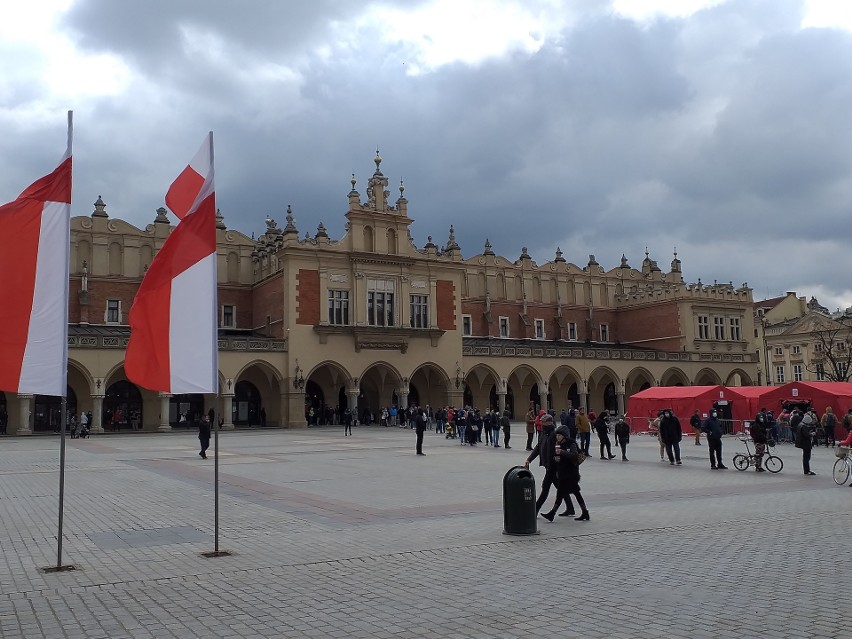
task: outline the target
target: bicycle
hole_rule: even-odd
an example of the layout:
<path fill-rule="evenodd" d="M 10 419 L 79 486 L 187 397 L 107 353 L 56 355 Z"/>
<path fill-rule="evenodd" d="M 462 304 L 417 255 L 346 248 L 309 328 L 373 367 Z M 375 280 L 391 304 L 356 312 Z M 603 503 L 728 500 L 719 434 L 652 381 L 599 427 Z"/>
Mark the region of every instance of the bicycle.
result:
<path fill-rule="evenodd" d="M 852 468 L 852 457 L 850 457 L 850 447 L 846 446 L 838 446 L 834 453 L 838 458 L 835 463 L 833 469 L 833 476 L 835 483 L 839 486 L 844 485 L 849 479 Z"/>
<path fill-rule="evenodd" d="M 733 458 L 734 467 L 741 471 L 745 471 L 752 465 L 756 466 L 757 456 L 751 450 L 749 446 L 749 441 L 753 441 L 748 435 L 740 435 L 739 439 L 746 445 L 747 454 L 738 453 Z M 763 458 L 763 467 L 771 473 L 779 473 L 783 468 L 783 460 L 779 457 L 773 454 L 770 449 L 774 447 L 776 442 L 772 439 L 768 439 L 766 445 L 766 453 Z"/>

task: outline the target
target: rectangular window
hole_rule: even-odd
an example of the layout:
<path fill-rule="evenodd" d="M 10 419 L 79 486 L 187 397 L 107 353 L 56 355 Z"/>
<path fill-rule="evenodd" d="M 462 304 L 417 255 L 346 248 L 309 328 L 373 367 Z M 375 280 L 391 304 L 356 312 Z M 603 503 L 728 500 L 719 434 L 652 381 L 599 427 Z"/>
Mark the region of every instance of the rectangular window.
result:
<path fill-rule="evenodd" d="M 848 362 L 838 362 L 836 367 L 838 374 L 838 381 L 846 381 L 848 376 L 849 366 Z"/>
<path fill-rule="evenodd" d="M 793 345 L 791 351 L 793 355 L 799 355 L 801 351 L 800 346 L 796 345 Z M 800 380 L 796 380 L 794 381 L 798 381 Z"/>
<path fill-rule="evenodd" d="M 429 328 L 429 304 L 427 295 L 418 295 L 412 294 L 410 297 L 410 326 L 413 328 Z"/>
<path fill-rule="evenodd" d="M 816 342 L 814 345 L 814 351 L 818 353 L 824 352 L 823 351 L 823 344 L 820 342 Z"/>
<path fill-rule="evenodd" d="M 710 339 L 709 326 L 709 316 L 698 316 L 698 339 Z"/>
<path fill-rule="evenodd" d="M 714 317 L 714 338 L 717 340 L 725 340 L 725 322 L 723 317 Z"/>
<path fill-rule="evenodd" d="M 573 322 L 568 322 L 568 339 L 572 341 L 577 341 L 577 325 Z"/>
<path fill-rule="evenodd" d="M 846 343 L 841 341 L 838 341 L 836 345 L 836 350 L 841 352 L 845 352 L 846 348 Z"/>
<path fill-rule="evenodd" d="M 107 305 L 105 317 L 105 322 L 108 323 L 117 324 L 121 322 L 121 304 L 120 300 L 107 300 Z"/>
<path fill-rule="evenodd" d="M 536 339 L 545 339 L 544 321 L 543 319 L 535 319 L 535 335 Z"/>
<path fill-rule="evenodd" d="M 783 348 L 779 346 L 774 348 L 774 354 L 777 356 L 782 356 L 783 354 Z"/>
<path fill-rule="evenodd" d="M 470 315 L 462 315 L 462 328 L 463 336 L 472 336 L 472 320 Z"/>
<path fill-rule="evenodd" d="M 349 325 L 349 290 L 328 290 L 328 323 L 334 325 Z"/>
<path fill-rule="evenodd" d="M 740 318 L 729 318 L 730 338 L 733 341 L 741 341 L 741 333 Z"/>
<path fill-rule="evenodd" d="M 221 323 L 222 327 L 227 328 L 235 328 L 235 307 L 232 305 L 222 305 L 222 318 Z"/>
<path fill-rule="evenodd" d="M 816 381 L 825 381 L 825 374 L 824 365 L 821 363 L 816 364 Z"/>
<path fill-rule="evenodd" d="M 608 324 L 600 324 L 600 341 L 605 342 L 610 342 L 609 335 Z"/>
<path fill-rule="evenodd" d="M 508 317 L 501 316 L 499 319 L 499 323 L 500 337 L 505 337 L 505 338 L 509 337 L 509 321 Z"/>
<path fill-rule="evenodd" d="M 368 280 L 367 285 L 367 321 L 369 325 L 376 326 L 394 326 L 394 285 L 393 281 L 385 280 Z"/>
<path fill-rule="evenodd" d="M 801 364 L 797 364 L 793 366 L 793 381 L 798 382 L 803 381 L 803 368 Z"/>
<path fill-rule="evenodd" d="M 786 383 L 785 374 L 785 366 L 776 366 L 776 383 L 781 384 Z"/>

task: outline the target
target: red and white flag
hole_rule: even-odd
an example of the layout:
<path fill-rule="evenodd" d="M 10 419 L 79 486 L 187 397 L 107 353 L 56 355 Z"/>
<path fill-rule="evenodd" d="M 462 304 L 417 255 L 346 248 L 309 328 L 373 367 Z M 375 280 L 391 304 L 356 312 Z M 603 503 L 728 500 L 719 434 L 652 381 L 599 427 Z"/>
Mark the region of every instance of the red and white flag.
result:
<path fill-rule="evenodd" d="M 39 394 L 65 397 L 67 390 L 67 360 L 70 211 L 72 187 L 72 160 L 71 156 L 72 116 L 68 114 L 68 147 L 62 161 L 54 171 L 33 183 L 13 202 L 0 206 L 0 390 L 24 394 Z"/>
<path fill-rule="evenodd" d="M 129 315 L 131 334 L 125 357 L 125 371 L 130 381 L 151 390 L 173 394 L 218 392 L 217 271 L 216 240 L 216 212 L 213 161 L 213 140 L 211 131 L 195 157 L 171 186 L 165 200 L 180 220 L 153 260 L 138 290 Z"/>

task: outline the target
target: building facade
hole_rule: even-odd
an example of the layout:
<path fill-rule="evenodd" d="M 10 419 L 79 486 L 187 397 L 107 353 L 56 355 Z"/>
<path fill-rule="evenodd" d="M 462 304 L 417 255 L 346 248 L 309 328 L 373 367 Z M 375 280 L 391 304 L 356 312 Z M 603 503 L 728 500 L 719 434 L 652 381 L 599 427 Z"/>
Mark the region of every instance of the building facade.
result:
<path fill-rule="evenodd" d="M 758 372 L 751 291 L 746 285 L 685 283 L 676 253 L 666 273 L 646 254 L 640 268 L 632 268 L 624 256 L 619 266 L 606 271 L 591 255 L 583 267 L 568 262 L 558 249 L 553 260 L 539 266 L 524 249 L 515 261 L 495 254 L 487 240 L 481 253 L 465 259 L 452 229 L 441 248 L 429 237 L 421 247 L 413 242 L 403 183 L 393 203 L 378 153 L 362 199 L 353 174 L 343 237 L 333 240 L 321 222 L 315 233 L 300 236 L 292 210 L 288 206 L 284 229 L 268 217 L 265 232 L 255 240 L 218 223 L 220 396 L 165 396 L 133 385 L 123 373 L 124 350 L 129 339 L 128 312 L 146 269 L 172 230 L 163 208 L 144 230 L 110 217 L 100 196 L 91 215 L 71 218 L 68 402 L 69 412 L 93 411 L 93 433 L 111 429 L 168 430 L 180 424 L 180 415 L 197 416 L 215 407 L 228 429 L 239 425 L 301 427 L 334 407 L 351 407 L 363 420 L 391 405 L 472 405 L 510 410 L 519 419 L 531 404 L 560 410 L 568 405 L 628 412 L 627 397 L 651 385 L 753 384 Z M 23 434 L 58 428 L 59 398 L 7 395 L 0 393 L 0 408 L 8 414 L 9 431 Z"/>

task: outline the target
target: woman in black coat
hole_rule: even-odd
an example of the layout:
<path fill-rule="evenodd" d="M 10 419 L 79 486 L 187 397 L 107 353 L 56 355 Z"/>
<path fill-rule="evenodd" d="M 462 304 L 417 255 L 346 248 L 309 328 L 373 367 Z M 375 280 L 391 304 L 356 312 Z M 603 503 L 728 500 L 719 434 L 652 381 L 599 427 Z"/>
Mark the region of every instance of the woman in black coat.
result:
<path fill-rule="evenodd" d="M 600 455 L 602 460 L 612 459 L 616 456 L 611 453 L 611 442 L 608 433 L 608 425 L 606 419 L 608 415 L 607 411 L 604 410 L 598 415 L 593 424 L 600 442 Z M 606 450 L 606 455 L 605 457 L 604 450 Z"/>
<path fill-rule="evenodd" d="M 554 459 L 557 475 L 557 496 L 553 509 L 542 516 L 552 522 L 561 503 L 565 499 L 569 511 L 574 509 L 571 503 L 571 494 L 575 497 L 582 511 L 581 515 L 575 518 L 576 521 L 589 521 L 590 517 L 584 500 L 580 492 L 579 449 L 575 441 L 570 438 L 570 432 L 567 426 L 561 425 L 556 430 L 556 454 Z"/>
<path fill-rule="evenodd" d="M 479 410 L 477 409 L 468 412 L 468 421 L 466 433 L 468 437 L 468 444 L 475 447 L 481 436 L 481 430 L 483 426 L 482 418 Z"/>

